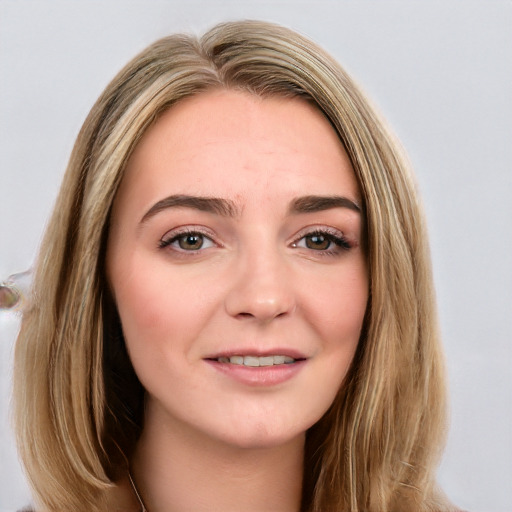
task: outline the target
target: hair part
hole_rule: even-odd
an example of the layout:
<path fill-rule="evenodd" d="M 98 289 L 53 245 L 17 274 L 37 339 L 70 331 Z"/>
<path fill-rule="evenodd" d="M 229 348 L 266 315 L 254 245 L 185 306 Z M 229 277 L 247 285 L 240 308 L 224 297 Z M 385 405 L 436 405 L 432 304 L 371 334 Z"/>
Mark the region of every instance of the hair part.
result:
<path fill-rule="evenodd" d="M 436 499 L 434 473 L 444 436 L 445 408 L 443 364 L 439 340 L 426 232 L 416 190 L 400 147 L 354 82 L 328 54 L 305 38 L 288 29 L 264 22 L 245 21 L 219 24 L 199 39 L 179 34 L 159 40 L 133 59 L 114 79 L 94 105 L 79 134 L 36 265 L 33 306 L 24 314 L 15 352 L 14 409 L 19 450 L 37 501 L 45 511 L 106 511 L 104 496 L 121 470 L 125 470 L 142 427 L 143 390 L 131 366 L 105 274 L 105 254 L 111 208 L 129 156 L 147 129 L 163 112 L 185 98 L 218 88 L 241 90 L 262 96 L 300 97 L 316 106 L 329 120 L 349 155 L 363 197 L 370 292 L 363 332 L 353 364 L 330 410 L 307 434 L 303 502 L 303 511 L 346 510 L 352 512 L 373 511 L 445 510 Z"/>

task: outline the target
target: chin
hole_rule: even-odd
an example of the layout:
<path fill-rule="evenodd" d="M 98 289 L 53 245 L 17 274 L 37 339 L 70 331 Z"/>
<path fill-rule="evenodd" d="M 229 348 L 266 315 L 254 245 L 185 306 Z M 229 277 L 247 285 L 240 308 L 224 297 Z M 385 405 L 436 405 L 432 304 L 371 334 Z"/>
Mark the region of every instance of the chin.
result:
<path fill-rule="evenodd" d="M 293 429 L 294 430 L 280 428 L 266 423 L 259 423 L 257 424 L 247 425 L 243 427 L 238 427 L 229 431 L 223 431 L 218 438 L 226 444 L 239 449 L 249 450 L 268 449 L 286 445 L 293 443 L 303 443 L 305 439 L 305 430 L 301 430 Z"/>

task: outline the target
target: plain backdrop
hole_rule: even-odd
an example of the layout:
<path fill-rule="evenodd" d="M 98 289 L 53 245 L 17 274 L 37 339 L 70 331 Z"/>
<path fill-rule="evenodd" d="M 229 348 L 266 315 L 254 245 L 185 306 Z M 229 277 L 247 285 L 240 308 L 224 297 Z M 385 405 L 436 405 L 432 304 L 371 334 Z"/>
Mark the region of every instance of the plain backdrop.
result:
<path fill-rule="evenodd" d="M 218 21 L 245 18 L 268 19 L 294 28 L 320 43 L 347 68 L 382 111 L 408 151 L 415 168 L 428 219 L 438 300 L 450 382 L 451 425 L 446 453 L 439 472 L 440 482 L 456 504 L 472 512 L 512 512 L 512 135 L 512 2 L 485 0 L 404 1 L 195 0 L 100 0 L 96 1 L 0 0 L 0 280 L 32 264 L 77 132 L 93 102 L 117 71 L 136 53 L 157 38 L 178 31 L 200 33 Z M 13 436 L 8 423 L 13 345 L 20 317 L 13 313 L 0 311 L 0 511 L 14 511 L 29 501 L 29 494 L 15 452 Z"/>

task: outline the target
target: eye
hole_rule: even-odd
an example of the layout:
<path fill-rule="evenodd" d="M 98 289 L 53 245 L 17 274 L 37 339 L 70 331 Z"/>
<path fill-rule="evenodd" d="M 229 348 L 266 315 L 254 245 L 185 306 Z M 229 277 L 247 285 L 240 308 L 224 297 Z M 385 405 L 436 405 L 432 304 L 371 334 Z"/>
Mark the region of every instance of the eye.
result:
<path fill-rule="evenodd" d="M 213 241 L 203 233 L 196 231 L 187 231 L 175 234 L 165 235 L 159 243 L 160 248 L 170 247 L 178 251 L 187 251 L 191 252 L 209 248 L 214 245 Z"/>
<path fill-rule="evenodd" d="M 329 248 L 332 243 L 331 239 L 327 236 L 323 234 L 311 234 L 304 237 L 305 246 L 310 249 L 321 250 L 325 250 Z"/>
<path fill-rule="evenodd" d="M 315 231 L 308 233 L 303 236 L 291 246 L 309 249 L 320 252 L 336 252 L 336 249 L 348 250 L 352 247 L 342 233 L 336 230 L 315 230 Z"/>

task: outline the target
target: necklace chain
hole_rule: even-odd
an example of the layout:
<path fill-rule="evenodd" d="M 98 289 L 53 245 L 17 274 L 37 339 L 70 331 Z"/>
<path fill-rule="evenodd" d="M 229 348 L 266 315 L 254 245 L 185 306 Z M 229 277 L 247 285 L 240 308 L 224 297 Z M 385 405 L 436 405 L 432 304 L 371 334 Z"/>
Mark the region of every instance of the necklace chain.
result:
<path fill-rule="evenodd" d="M 134 493 L 141 507 L 141 511 L 139 512 L 148 512 L 144 504 L 140 494 L 136 486 L 130 471 L 128 471 L 128 475 L 131 486 Z"/>

